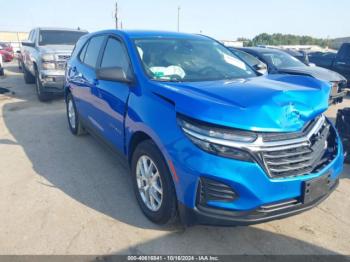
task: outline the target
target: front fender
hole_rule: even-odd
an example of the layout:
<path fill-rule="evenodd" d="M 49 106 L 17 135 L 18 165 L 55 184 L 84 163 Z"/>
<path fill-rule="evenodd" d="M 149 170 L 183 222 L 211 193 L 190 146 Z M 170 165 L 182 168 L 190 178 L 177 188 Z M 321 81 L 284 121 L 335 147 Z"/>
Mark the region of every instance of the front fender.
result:
<path fill-rule="evenodd" d="M 176 150 L 176 143 L 181 139 L 182 133 L 177 124 L 176 117 L 176 113 L 174 105 L 149 91 L 148 91 L 141 95 L 131 91 L 128 104 L 128 110 L 125 119 L 125 155 L 129 157 L 130 145 L 133 135 L 138 132 L 142 132 L 151 138 L 161 152 L 170 170 L 174 170 L 174 165 L 176 168 L 176 159 L 172 155 Z M 175 169 L 175 173 L 170 171 L 171 172 L 177 193 L 182 189 L 176 184 L 177 177 Z"/>

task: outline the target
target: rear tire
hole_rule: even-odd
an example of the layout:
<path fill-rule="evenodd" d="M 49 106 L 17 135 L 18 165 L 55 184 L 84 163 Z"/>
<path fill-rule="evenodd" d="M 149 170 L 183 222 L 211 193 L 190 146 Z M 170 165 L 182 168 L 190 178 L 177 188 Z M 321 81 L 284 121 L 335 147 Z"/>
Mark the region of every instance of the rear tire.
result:
<path fill-rule="evenodd" d="M 133 153 L 131 167 L 133 185 L 137 200 L 142 211 L 148 219 L 157 224 L 174 224 L 177 218 L 177 199 L 172 177 L 167 165 L 160 151 L 152 140 L 145 140 L 138 145 Z M 157 174 L 159 174 L 157 181 L 151 178 Z M 149 183 L 147 180 L 153 181 L 151 186 L 145 186 Z M 143 161 L 146 161 L 145 165 L 150 167 L 147 172 Z M 149 173 L 143 177 L 142 173 Z M 154 201 L 150 201 L 152 197 Z M 150 179 L 143 179 L 147 177 Z M 152 168 L 152 162 L 154 165 Z M 155 193 L 157 195 L 153 197 Z M 161 190 L 162 194 L 159 193 Z"/>
<path fill-rule="evenodd" d="M 42 84 L 39 75 L 39 73 L 36 69 L 35 81 L 37 97 L 38 97 L 39 101 L 44 102 L 50 100 L 50 94 L 44 92 Z"/>
<path fill-rule="evenodd" d="M 35 77 L 27 70 L 23 64 L 22 63 L 23 73 L 24 79 L 26 84 L 31 84 L 35 83 Z"/>
<path fill-rule="evenodd" d="M 67 118 L 69 127 L 73 135 L 80 136 L 86 134 L 86 132 L 80 120 L 80 118 L 77 110 L 76 107 L 74 99 L 71 93 L 70 93 L 67 95 L 66 104 Z"/>

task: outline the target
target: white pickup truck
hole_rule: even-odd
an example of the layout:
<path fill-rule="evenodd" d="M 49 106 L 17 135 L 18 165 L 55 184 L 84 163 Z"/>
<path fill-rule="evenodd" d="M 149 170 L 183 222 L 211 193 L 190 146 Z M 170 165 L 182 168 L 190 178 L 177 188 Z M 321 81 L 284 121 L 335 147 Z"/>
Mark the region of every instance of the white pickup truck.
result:
<path fill-rule="evenodd" d="M 35 28 L 29 32 L 28 40 L 22 42 L 21 55 L 22 59 L 21 66 L 23 70 L 24 78 L 26 83 L 35 83 L 37 95 L 40 101 L 46 101 L 50 99 L 52 94 L 63 94 L 63 89 L 65 69 L 66 63 L 70 57 L 75 44 L 80 37 L 88 33 L 89 32 L 78 29 L 46 28 Z"/>

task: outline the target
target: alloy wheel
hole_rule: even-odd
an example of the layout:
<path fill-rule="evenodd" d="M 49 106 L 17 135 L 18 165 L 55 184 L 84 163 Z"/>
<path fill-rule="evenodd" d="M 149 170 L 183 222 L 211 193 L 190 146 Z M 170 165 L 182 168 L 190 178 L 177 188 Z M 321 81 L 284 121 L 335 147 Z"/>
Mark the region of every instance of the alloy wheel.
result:
<path fill-rule="evenodd" d="M 68 114 L 69 122 L 73 130 L 74 128 L 75 130 L 76 124 L 76 117 L 74 105 L 72 99 L 69 99 L 68 104 Z"/>
<path fill-rule="evenodd" d="M 136 172 L 136 176 L 139 193 L 144 203 L 150 210 L 155 212 L 158 211 L 161 206 L 163 198 L 163 190 L 161 178 L 158 169 L 152 159 L 145 155 L 143 155 L 137 160 Z"/>

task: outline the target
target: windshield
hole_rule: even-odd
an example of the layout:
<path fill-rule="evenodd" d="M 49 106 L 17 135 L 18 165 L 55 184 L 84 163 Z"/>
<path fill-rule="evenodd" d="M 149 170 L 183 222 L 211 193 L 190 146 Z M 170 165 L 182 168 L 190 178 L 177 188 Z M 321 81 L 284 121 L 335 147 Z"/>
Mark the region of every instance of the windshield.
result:
<path fill-rule="evenodd" d="M 263 58 L 269 63 L 267 64 L 272 64 L 278 69 L 290 68 L 295 67 L 303 67 L 307 66 L 296 58 L 286 53 L 282 52 L 268 52 L 266 51 L 262 53 Z"/>
<path fill-rule="evenodd" d="M 168 39 L 162 38 L 160 39 L 138 39 L 134 41 L 144 68 L 149 77 L 154 80 L 163 81 L 179 81 L 183 82 L 190 81 L 208 81 L 251 77 L 256 75 L 250 67 L 236 57 L 227 49 L 213 40 L 209 39 Z"/>
<path fill-rule="evenodd" d="M 262 63 L 262 62 L 253 56 L 243 51 L 235 49 L 229 49 L 236 55 L 247 63 L 251 66 L 254 66 Z"/>
<path fill-rule="evenodd" d="M 79 38 L 84 35 L 88 33 L 84 32 L 74 31 L 51 30 L 42 30 L 40 31 L 39 44 L 40 46 L 49 45 L 75 45 Z"/>

